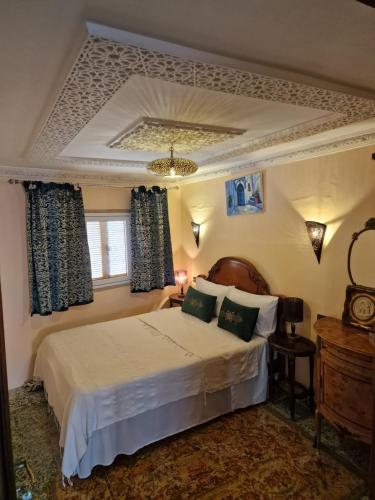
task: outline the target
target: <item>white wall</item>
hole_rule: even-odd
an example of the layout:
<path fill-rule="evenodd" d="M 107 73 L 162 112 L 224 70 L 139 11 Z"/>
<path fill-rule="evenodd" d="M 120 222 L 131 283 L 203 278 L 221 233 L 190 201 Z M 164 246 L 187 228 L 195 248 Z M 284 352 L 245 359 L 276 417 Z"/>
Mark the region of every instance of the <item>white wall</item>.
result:
<path fill-rule="evenodd" d="M 163 291 L 156 290 L 149 293 L 130 294 L 129 286 L 122 286 L 94 291 L 94 303 L 88 305 L 76 306 L 65 312 L 58 312 L 46 317 L 29 315 L 29 305 L 27 254 L 25 218 L 25 196 L 23 187 L 0 182 L 0 272 L 2 292 L 9 388 L 13 388 L 22 385 L 32 374 L 32 365 L 35 352 L 43 337 L 48 333 L 72 327 L 145 312 L 159 307 L 169 293 L 176 291 L 176 287 L 168 287 Z M 130 191 L 125 189 L 83 188 L 84 206 L 88 210 L 124 210 L 129 209 Z M 175 267 L 180 265 L 181 232 L 180 227 L 180 191 L 173 190 L 168 193 L 172 243 L 174 255 Z"/>

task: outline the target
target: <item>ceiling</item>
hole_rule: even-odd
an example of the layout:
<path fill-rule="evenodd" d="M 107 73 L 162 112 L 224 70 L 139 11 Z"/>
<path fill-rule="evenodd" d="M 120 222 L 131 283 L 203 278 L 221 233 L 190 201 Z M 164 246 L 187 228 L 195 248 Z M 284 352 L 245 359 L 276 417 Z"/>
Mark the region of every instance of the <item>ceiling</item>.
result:
<path fill-rule="evenodd" d="M 244 133 L 214 145 L 203 147 L 189 155 L 194 161 L 201 162 L 228 149 L 240 147 L 252 139 L 318 119 L 327 119 L 336 115 L 321 110 L 218 92 L 159 80 L 142 76 L 132 76 L 98 112 L 61 152 L 61 156 L 95 158 L 148 162 L 160 155 L 161 149 L 156 147 L 148 151 L 146 147 L 143 151 L 130 150 L 124 151 L 108 147 L 108 143 L 118 136 L 123 130 L 128 128 L 142 116 L 155 117 L 168 120 L 179 120 L 184 122 L 244 129 Z M 175 153 L 185 152 L 182 146 L 180 150 L 177 143 Z"/>
<path fill-rule="evenodd" d="M 245 134 L 202 149 L 188 156 L 200 163 L 197 180 L 207 175 L 218 175 L 253 165 L 269 165 L 292 159 L 375 143 L 375 10 L 353 0 L 268 0 L 266 7 L 264 0 L 202 0 L 196 3 L 189 0 L 106 0 L 105 4 L 98 0 L 0 0 L 0 175 L 5 176 L 75 176 L 94 180 L 107 178 L 117 182 L 150 180 L 144 164 L 161 155 L 153 151 L 125 152 L 109 148 L 107 144 L 137 120 L 148 117 L 247 129 Z M 105 70 L 110 51 L 125 43 L 141 48 L 142 68 L 137 58 L 126 78 L 118 72 L 116 82 Z M 172 78 L 154 67 L 156 58 L 182 73 Z M 88 113 L 80 100 L 99 73 L 99 79 L 87 102 Z M 193 63 L 198 78 L 191 82 L 184 72 Z M 94 24 L 86 28 L 86 19 L 127 31 L 111 30 Z M 129 31 L 173 43 L 163 44 L 151 39 L 133 36 Z M 74 90 L 67 88 L 66 75 L 75 76 Z M 92 38 L 99 35 L 109 40 L 98 45 L 92 44 Z M 95 65 L 97 73 L 89 83 L 90 64 Z M 152 54 L 156 50 L 163 55 L 155 58 Z M 126 64 L 131 65 L 127 54 Z"/>

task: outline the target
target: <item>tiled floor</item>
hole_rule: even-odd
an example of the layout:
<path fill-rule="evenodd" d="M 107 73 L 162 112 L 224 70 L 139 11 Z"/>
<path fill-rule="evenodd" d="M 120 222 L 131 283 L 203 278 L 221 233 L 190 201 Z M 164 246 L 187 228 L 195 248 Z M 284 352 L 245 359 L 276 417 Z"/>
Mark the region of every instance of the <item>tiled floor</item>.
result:
<path fill-rule="evenodd" d="M 340 438 L 329 425 L 325 425 L 323 433 L 323 445 L 330 453 L 316 451 L 312 446 L 313 420 L 303 403 L 297 405 L 297 423 L 292 425 L 288 419 L 287 403 L 281 399 L 273 404 L 263 405 L 234 413 L 145 448 L 131 457 L 118 457 L 112 466 L 95 468 L 91 476 L 86 480 L 74 479 L 74 487 L 62 488 L 60 471 L 60 457 L 57 428 L 42 393 L 19 389 L 11 392 L 11 416 L 15 460 L 27 459 L 36 477 L 36 483 L 32 486 L 33 498 L 41 500 L 105 499 L 180 498 L 301 498 L 352 499 L 361 498 L 367 489 L 363 478 L 368 459 L 368 448 L 350 440 L 350 444 Z M 26 473 L 23 469 L 17 473 L 18 486 L 31 487 Z"/>

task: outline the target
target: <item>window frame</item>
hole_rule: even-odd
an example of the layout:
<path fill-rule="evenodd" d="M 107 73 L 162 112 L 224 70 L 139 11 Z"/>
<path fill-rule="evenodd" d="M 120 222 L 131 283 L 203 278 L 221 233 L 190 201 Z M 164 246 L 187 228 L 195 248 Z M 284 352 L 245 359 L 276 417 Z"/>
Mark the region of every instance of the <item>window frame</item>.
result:
<path fill-rule="evenodd" d="M 92 278 L 93 287 L 96 291 L 104 288 L 121 286 L 130 284 L 131 276 L 131 252 L 130 229 L 130 211 L 103 211 L 99 212 L 91 211 L 85 211 L 85 225 L 89 220 L 103 222 L 117 220 L 125 221 L 126 231 L 126 237 L 125 246 L 128 268 L 128 274 L 117 275 L 112 277 L 108 276 L 100 278 Z M 102 243 L 101 253 L 104 271 L 109 269 L 108 256 L 108 252 L 107 248 L 108 244 L 108 239 L 105 233 L 105 237 L 101 239 Z M 101 225 L 102 235 L 103 237 L 103 229 Z"/>

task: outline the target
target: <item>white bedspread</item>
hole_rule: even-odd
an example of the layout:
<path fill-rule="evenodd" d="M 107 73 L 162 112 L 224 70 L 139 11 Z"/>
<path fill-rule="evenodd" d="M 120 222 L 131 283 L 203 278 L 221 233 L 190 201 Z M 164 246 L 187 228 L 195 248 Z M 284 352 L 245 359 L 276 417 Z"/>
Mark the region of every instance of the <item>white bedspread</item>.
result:
<path fill-rule="evenodd" d="M 79 463 L 87 448 L 88 441 L 93 432 L 124 419 L 178 400 L 204 392 L 214 392 L 258 375 L 258 347 L 266 340 L 257 336 L 248 344 L 216 326 L 216 320 L 208 324 L 182 312 L 180 308 L 173 308 L 108 322 L 90 325 L 48 335 L 39 347 L 33 375 L 43 380 L 48 399 L 61 426 L 60 444 L 64 449 L 62 472 L 67 478 L 75 474 Z"/>

